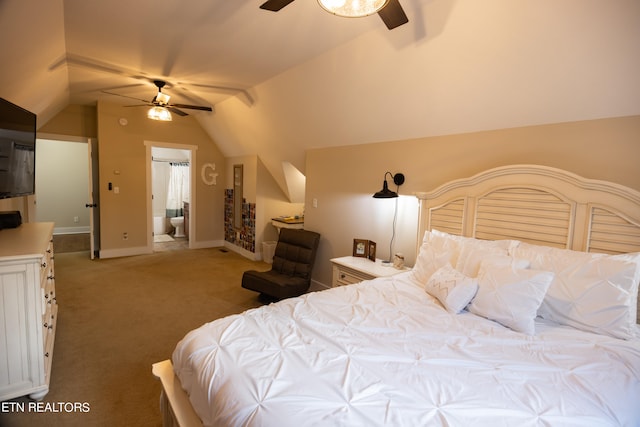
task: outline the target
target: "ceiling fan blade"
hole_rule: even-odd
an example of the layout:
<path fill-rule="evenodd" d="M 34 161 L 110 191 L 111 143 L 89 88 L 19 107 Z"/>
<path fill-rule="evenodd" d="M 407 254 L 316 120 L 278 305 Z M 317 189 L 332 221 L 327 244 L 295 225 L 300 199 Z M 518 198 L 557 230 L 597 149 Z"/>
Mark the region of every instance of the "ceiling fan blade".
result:
<path fill-rule="evenodd" d="M 268 0 L 259 7 L 262 9 L 271 11 L 276 12 L 280 10 L 286 6 L 294 1 L 295 0 Z"/>
<path fill-rule="evenodd" d="M 197 106 L 193 105 L 177 104 L 172 104 L 169 106 L 178 108 L 191 109 L 205 111 L 212 111 L 212 108 L 207 106 Z"/>
<path fill-rule="evenodd" d="M 101 92 L 108 94 L 122 97 L 132 99 L 143 102 L 147 105 L 153 104 L 149 101 L 125 95 L 107 91 L 101 91 Z"/>
<path fill-rule="evenodd" d="M 167 110 L 180 116 L 186 116 L 189 114 L 178 109 L 173 106 L 166 106 Z"/>
<path fill-rule="evenodd" d="M 408 19 L 403 9 L 398 0 L 390 0 L 388 4 L 382 9 L 378 13 L 381 18 L 389 30 L 391 30 L 408 22 Z"/>

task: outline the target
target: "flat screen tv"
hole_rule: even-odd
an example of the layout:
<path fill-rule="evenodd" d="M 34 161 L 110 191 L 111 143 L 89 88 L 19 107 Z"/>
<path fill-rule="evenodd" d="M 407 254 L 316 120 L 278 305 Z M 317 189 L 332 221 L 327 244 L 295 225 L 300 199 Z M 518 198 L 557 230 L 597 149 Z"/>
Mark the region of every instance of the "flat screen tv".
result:
<path fill-rule="evenodd" d="M 36 133 L 36 115 L 0 97 L 0 198 L 9 198 L 35 194 L 35 155 Z"/>

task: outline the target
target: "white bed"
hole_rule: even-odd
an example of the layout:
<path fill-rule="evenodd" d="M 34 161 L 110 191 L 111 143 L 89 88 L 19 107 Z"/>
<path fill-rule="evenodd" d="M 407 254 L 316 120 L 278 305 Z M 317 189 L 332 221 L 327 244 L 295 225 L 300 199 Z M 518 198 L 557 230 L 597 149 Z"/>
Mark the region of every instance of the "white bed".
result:
<path fill-rule="evenodd" d="M 640 255 L 640 193 L 619 185 L 584 179 L 558 169 L 520 165 L 494 169 L 464 180 L 459 180 L 418 196 L 421 201 L 419 256 L 412 272 L 309 294 L 214 321 L 188 333 L 175 349 L 171 361 L 158 362 L 152 369 L 163 383 L 163 407 L 166 424 L 231 426 L 376 425 L 570 425 L 583 426 L 640 425 L 640 336 L 636 322 Z"/>

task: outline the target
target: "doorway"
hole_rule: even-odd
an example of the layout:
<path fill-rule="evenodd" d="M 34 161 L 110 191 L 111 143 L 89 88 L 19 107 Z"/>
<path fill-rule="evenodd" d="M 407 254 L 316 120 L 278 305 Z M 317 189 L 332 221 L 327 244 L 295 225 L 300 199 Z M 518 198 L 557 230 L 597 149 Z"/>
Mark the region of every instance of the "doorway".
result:
<path fill-rule="evenodd" d="M 97 194 L 94 187 L 97 182 L 97 159 L 96 140 L 91 138 L 77 138 L 66 136 L 47 135 L 47 138 L 38 138 L 36 142 L 36 202 L 34 206 L 35 221 L 55 222 L 54 235 L 54 243 L 57 252 L 81 252 L 88 251 L 92 260 L 99 250 L 99 222 L 95 219 L 99 216 Z"/>
<path fill-rule="evenodd" d="M 197 147 L 188 145 L 145 141 L 147 152 L 147 212 L 149 228 L 148 248 L 152 252 L 187 249 L 193 247 L 195 232 L 195 207 L 196 203 L 195 190 L 195 154 Z"/>

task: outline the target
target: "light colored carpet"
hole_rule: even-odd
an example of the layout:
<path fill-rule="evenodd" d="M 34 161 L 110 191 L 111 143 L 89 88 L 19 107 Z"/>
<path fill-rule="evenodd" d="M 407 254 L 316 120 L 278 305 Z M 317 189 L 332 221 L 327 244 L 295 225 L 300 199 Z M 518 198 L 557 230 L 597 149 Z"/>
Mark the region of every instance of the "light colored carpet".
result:
<path fill-rule="evenodd" d="M 87 402 L 89 412 L 0 413 L 0 427 L 59 426 L 110 426 L 160 427 L 161 423 L 159 407 L 160 383 L 151 373 L 151 364 L 171 357 L 175 345 L 188 331 L 214 319 L 262 305 L 257 294 L 240 287 L 242 273 L 247 269 L 269 270 L 268 264 L 248 260 L 234 253 L 215 248 L 164 252 L 131 257 L 90 261 L 88 252 L 55 254 L 56 285 L 59 308 L 50 390 L 43 402 L 58 405 L 68 403 Z M 28 402 L 28 398 L 18 398 L 14 402 Z"/>

